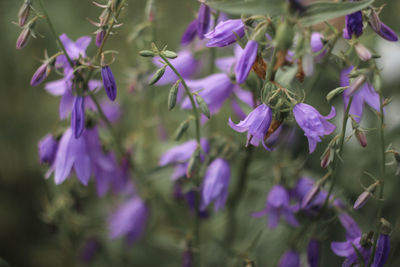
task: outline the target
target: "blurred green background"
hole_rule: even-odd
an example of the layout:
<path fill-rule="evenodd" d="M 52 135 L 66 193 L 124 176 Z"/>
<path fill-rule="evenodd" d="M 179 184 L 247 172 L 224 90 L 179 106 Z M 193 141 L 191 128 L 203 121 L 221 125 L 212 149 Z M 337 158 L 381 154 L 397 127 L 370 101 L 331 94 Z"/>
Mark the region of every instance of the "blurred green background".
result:
<path fill-rule="evenodd" d="M 79 231 L 74 232 L 74 221 L 97 220 L 106 240 L 105 218 L 102 212 L 91 210 L 92 205 L 112 206 L 107 200 L 98 200 L 94 195 L 93 184 L 86 189 L 70 181 L 58 187 L 54 186 L 53 178 L 45 180 L 44 175 L 46 168 L 40 166 L 37 154 L 37 141 L 48 132 L 54 130 L 57 124 L 59 99 L 50 95 L 43 90 L 43 85 L 33 88 L 28 84 L 44 53 L 46 47 L 50 55 L 57 51 L 46 24 L 41 20 L 36 27 L 45 38 L 30 39 L 26 48 L 20 51 L 15 49 L 15 42 L 21 30 L 11 22 L 17 20 L 16 16 L 22 0 L 1 0 L 0 5 L 1 58 L 0 77 L 2 81 L 0 103 L 0 257 L 13 266 L 79 266 L 78 256 L 84 240 Z M 155 123 L 165 116 L 167 90 L 151 89 L 157 100 L 150 105 L 148 92 L 139 88 L 135 94 L 127 93 L 132 73 L 126 70 L 145 63 L 136 56 L 138 49 L 137 43 L 127 43 L 126 38 L 136 25 L 145 20 L 144 10 L 145 0 L 128 0 L 128 7 L 122 15 L 123 25 L 107 44 L 107 48 L 120 51 L 113 69 L 119 88 L 119 96 L 122 106 L 126 110 L 118 129 L 125 132 L 134 132 L 133 138 L 143 155 L 139 160 L 145 169 L 156 165 L 160 153 L 167 147 L 157 140 Z M 274 266 L 285 249 L 285 244 L 291 233 L 283 226 L 272 232 L 265 227 L 265 219 L 248 219 L 250 213 L 263 208 L 267 192 L 273 182 L 271 169 L 278 159 L 259 148 L 250 175 L 249 187 L 239 211 L 239 230 L 236 234 L 238 241 L 244 240 L 244 246 L 259 235 L 258 245 L 248 255 L 262 266 Z M 180 264 L 184 233 L 172 233 L 164 219 L 169 211 L 162 206 L 152 212 L 152 218 L 144 238 L 132 248 L 123 248 L 121 241 L 104 247 L 101 258 L 94 266 L 109 266 L 116 262 L 121 266 L 176 266 Z M 375 174 L 379 173 L 378 137 L 375 129 L 378 124 L 373 112 L 367 110 L 368 118 L 363 119 L 363 126 L 372 129 L 367 135 L 369 144 L 364 150 L 351 140 L 346 146 L 344 154 L 345 161 L 342 167 L 336 194 L 352 203 L 361 191 L 360 181 L 369 182 L 362 173 L 364 169 Z M 387 142 L 400 149 L 400 43 L 393 44 L 374 38 L 368 38 L 368 45 L 382 55 L 381 63 L 384 68 L 384 94 L 393 99 L 387 110 Z M 101 11 L 88 0 L 43 0 L 59 34 L 66 33 L 74 40 L 83 35 L 90 35 L 95 29 L 85 18 L 96 19 Z M 197 1 L 181 0 L 158 0 L 157 4 L 156 27 L 157 45 L 168 44 L 171 50 L 177 50 L 181 34 L 192 19 L 198 6 Z M 393 237 L 390 266 L 400 266 L 399 233 L 398 229 L 400 211 L 398 207 L 400 196 L 396 191 L 400 188 L 399 177 L 394 176 L 394 166 L 388 169 L 384 214 L 395 226 Z M 329 109 L 323 98 L 328 91 L 338 86 L 338 70 L 332 65 L 319 81 L 309 102 L 325 115 Z M 204 249 L 204 266 L 240 266 L 240 262 L 215 242 L 210 242 Z M 70 207 L 71 188 L 75 188 L 84 207 L 79 216 L 66 213 L 59 216 L 60 226 L 46 221 L 49 206 Z M 174 204 L 168 197 L 172 189 L 169 177 L 171 170 L 165 170 L 151 177 L 155 190 L 155 203 L 166 201 L 170 208 Z M 377 1 L 376 5 L 387 3 L 380 18 L 400 34 L 400 1 Z M 355 217 L 366 232 L 376 211 L 376 200 L 356 213 Z M 211 238 L 224 230 L 226 214 L 221 214 L 205 223 L 205 230 L 211 225 L 213 230 L 204 231 L 204 239 Z M 322 143 L 306 164 L 307 173 L 316 179 L 324 174 L 319 167 L 319 157 L 324 149 Z M 329 243 L 325 241 L 323 266 L 338 266 L 342 260 L 329 252 Z M 331 231 L 326 233 L 328 241 L 344 241 L 344 233 L 336 222 Z M 225 124 L 229 114 L 223 113 L 214 125 L 219 125 L 217 132 L 235 136 Z M 166 122 L 167 132 L 170 136 L 182 117 L 184 112 Z M 341 111 L 341 100 L 337 99 L 334 105 Z M 90 56 L 95 50 L 93 43 L 87 51 Z M 239 154 L 233 163 L 239 163 L 243 155 Z M 86 237 L 90 237 L 91 230 L 87 228 Z M 48 80 L 58 79 L 53 73 Z M 93 215 L 90 220 L 84 218 L 89 214 Z M 175 221 L 186 220 L 175 217 Z M 157 201 L 157 191 L 161 195 Z M 153 233 L 165 232 L 157 236 Z M 301 142 L 306 143 L 302 135 Z"/>

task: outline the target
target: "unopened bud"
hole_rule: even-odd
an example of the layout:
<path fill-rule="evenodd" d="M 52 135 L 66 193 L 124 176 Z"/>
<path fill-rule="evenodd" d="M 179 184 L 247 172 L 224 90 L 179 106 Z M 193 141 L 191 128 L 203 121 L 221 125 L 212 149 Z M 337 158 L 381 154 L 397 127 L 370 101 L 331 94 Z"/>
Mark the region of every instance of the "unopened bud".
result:
<path fill-rule="evenodd" d="M 143 50 L 139 52 L 139 55 L 143 57 L 154 57 L 155 55 L 156 54 L 152 51 L 148 50 Z"/>
<path fill-rule="evenodd" d="M 25 27 L 21 32 L 17 40 L 16 44 L 16 48 L 19 49 L 23 49 L 26 45 L 28 41 L 30 34 L 30 29 L 29 27 Z"/>
<path fill-rule="evenodd" d="M 111 8 L 113 12 L 116 12 L 118 9 L 121 3 L 121 0 L 112 0 Z"/>
<path fill-rule="evenodd" d="M 376 32 L 379 32 L 381 28 L 381 22 L 377 13 L 372 8 L 371 12 L 368 23 L 369 23 L 370 27 Z"/>
<path fill-rule="evenodd" d="M 359 196 L 355 202 L 353 208 L 355 209 L 359 209 L 363 207 L 369 199 L 374 192 L 375 192 L 376 188 L 379 183 L 377 182 L 371 185 L 361 194 Z"/>
<path fill-rule="evenodd" d="M 177 142 L 187 130 L 189 126 L 189 120 L 186 120 L 182 122 L 177 129 L 174 135 L 174 138 Z"/>
<path fill-rule="evenodd" d="M 177 58 L 177 54 L 175 52 L 168 50 L 163 51 L 161 52 L 164 56 L 168 58 L 173 59 Z"/>
<path fill-rule="evenodd" d="M 305 76 L 309 77 L 310 76 L 313 74 L 314 68 L 314 59 L 311 53 L 308 53 L 304 55 L 302 61 L 302 65 Z"/>
<path fill-rule="evenodd" d="M 178 80 L 171 88 L 169 93 L 168 100 L 168 109 L 171 110 L 175 107 L 177 99 L 178 89 L 181 82 L 181 80 Z"/>
<path fill-rule="evenodd" d="M 47 62 L 46 62 L 40 66 L 36 71 L 33 76 L 30 83 L 32 87 L 34 87 L 38 85 L 42 82 L 43 82 L 46 77 L 47 77 L 51 70 L 51 69 Z"/>
<path fill-rule="evenodd" d="M 23 27 L 26 23 L 29 17 L 31 9 L 31 4 L 32 4 L 30 0 L 25 0 L 24 4 L 21 7 L 18 13 L 18 25 L 21 27 Z"/>
<path fill-rule="evenodd" d="M 339 87 L 337 88 L 336 88 L 328 93 L 326 97 L 327 101 L 330 102 L 333 98 L 342 93 L 343 93 L 343 91 L 348 87 Z"/>
<path fill-rule="evenodd" d="M 198 159 L 200 158 L 200 150 L 198 149 L 196 149 L 193 153 L 189 160 L 187 168 L 186 173 L 187 178 L 191 178 L 197 166 Z"/>
<path fill-rule="evenodd" d="M 287 50 L 291 47 L 294 34 L 293 27 L 289 26 L 287 22 L 283 22 L 285 23 L 282 23 L 278 26 L 275 40 L 277 48 L 280 50 Z"/>
<path fill-rule="evenodd" d="M 369 61 L 367 60 L 371 59 L 372 55 L 370 51 L 370 50 L 360 43 L 358 43 L 355 45 L 355 49 L 358 56 L 362 61 Z"/>
<path fill-rule="evenodd" d="M 96 36 L 95 43 L 97 47 L 100 47 L 104 39 L 106 33 L 105 29 L 101 29 L 97 32 Z"/>
<path fill-rule="evenodd" d="M 326 168 L 330 163 L 332 159 L 332 156 L 331 149 L 329 146 L 325 151 L 323 155 L 321 157 L 321 168 Z"/>
<path fill-rule="evenodd" d="M 346 96 L 350 96 L 354 94 L 357 90 L 361 88 L 362 86 L 366 81 L 366 76 L 363 74 L 362 74 L 353 79 L 353 80 L 348 89 L 345 93 L 346 93 Z"/>
<path fill-rule="evenodd" d="M 207 104 L 201 96 L 197 95 L 196 96 L 196 100 L 199 106 L 200 111 L 208 118 L 212 117 L 211 116 L 209 109 Z"/>
<path fill-rule="evenodd" d="M 154 21 L 155 13 L 155 1 L 153 0 L 147 0 L 146 6 L 145 10 L 146 16 L 149 22 L 153 22 Z"/>
<path fill-rule="evenodd" d="M 355 132 L 356 139 L 357 139 L 359 143 L 362 147 L 366 147 L 367 145 L 367 140 L 365 135 L 364 132 L 358 129 L 356 129 Z"/>
<path fill-rule="evenodd" d="M 151 79 L 149 83 L 149 85 L 153 85 L 159 81 L 161 79 L 165 72 L 165 70 L 167 66 L 168 65 L 164 65 L 162 68 L 158 69 Z"/>
<path fill-rule="evenodd" d="M 318 194 L 320 191 L 320 183 L 318 180 L 313 186 L 307 193 L 303 199 L 301 204 L 301 208 L 303 208 L 303 209 L 309 205 L 314 199 Z"/>
<path fill-rule="evenodd" d="M 390 235 L 390 234 L 392 231 L 392 227 L 391 223 L 386 220 L 387 219 L 381 218 L 380 220 L 381 228 L 381 230 L 380 228 L 382 234 L 386 235 Z"/>

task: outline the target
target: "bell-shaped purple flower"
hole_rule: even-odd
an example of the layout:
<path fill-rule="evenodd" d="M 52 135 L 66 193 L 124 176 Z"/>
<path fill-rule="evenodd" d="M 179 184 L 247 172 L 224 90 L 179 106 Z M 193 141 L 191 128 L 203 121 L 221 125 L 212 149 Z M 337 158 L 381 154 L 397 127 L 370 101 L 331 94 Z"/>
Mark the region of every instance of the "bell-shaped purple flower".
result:
<path fill-rule="evenodd" d="M 320 250 L 320 245 L 319 241 L 315 239 L 311 239 L 308 244 L 307 251 L 307 261 L 310 267 L 317 267 L 319 266 Z"/>
<path fill-rule="evenodd" d="M 246 45 L 246 46 L 243 53 L 235 67 L 236 80 L 238 84 L 244 83 L 257 57 L 258 48 L 258 44 L 255 40 L 250 40 Z"/>
<path fill-rule="evenodd" d="M 85 36 L 78 38 L 75 43 L 71 39 L 70 40 L 66 34 L 62 34 L 61 36 L 60 34 L 60 39 L 64 46 L 68 55 L 72 60 L 76 60 L 80 57 L 85 58 L 86 56 L 86 50 L 90 43 L 92 38 L 89 36 Z M 56 65 L 63 67 L 65 69 L 71 69 L 71 67 L 65 55 L 61 55 L 57 57 L 56 61 Z"/>
<path fill-rule="evenodd" d="M 197 34 L 200 40 L 204 38 L 204 34 L 208 32 L 210 24 L 211 14 L 211 12 L 210 7 L 203 3 L 201 3 L 200 6 L 197 19 Z"/>
<path fill-rule="evenodd" d="M 32 87 L 34 87 L 38 85 L 43 82 L 49 73 L 50 71 L 50 67 L 49 69 L 48 63 L 43 63 L 36 71 L 33 76 L 30 83 Z"/>
<path fill-rule="evenodd" d="M 299 253 L 293 250 L 288 250 L 290 251 L 285 252 L 280 259 L 278 266 L 279 267 L 300 267 L 300 257 Z"/>
<path fill-rule="evenodd" d="M 311 153 L 315 150 L 317 142 L 321 142 L 320 137 L 324 135 L 329 135 L 335 130 L 336 126 L 327 121 L 328 119 L 332 119 L 336 114 L 334 107 L 332 107 L 331 112 L 327 116 L 323 116 L 313 107 L 307 104 L 303 103 L 299 103 L 294 106 L 293 111 L 294 116 L 296 121 L 300 127 L 304 131 L 304 135 L 308 138 L 309 146 L 309 153 Z"/>
<path fill-rule="evenodd" d="M 217 211 L 223 208 L 227 199 L 228 194 L 228 190 L 230 178 L 230 168 L 229 163 L 225 160 L 221 158 L 217 158 L 209 165 L 206 173 L 204 178 L 201 195 L 202 196 L 200 208 L 201 210 L 205 210 L 210 203 L 214 200 L 214 210 Z"/>
<path fill-rule="evenodd" d="M 75 138 L 79 138 L 82 134 L 85 128 L 85 114 L 84 97 L 82 96 L 77 96 L 75 99 L 71 115 L 71 129 L 73 130 Z"/>
<path fill-rule="evenodd" d="M 207 42 L 206 46 L 211 47 L 222 47 L 227 46 L 237 41 L 238 36 L 240 38 L 244 36 L 245 32 L 245 27 L 241 19 L 237 19 L 235 20 L 227 20 L 219 23 L 215 28 L 215 29 L 204 35 L 207 39 L 211 39 Z"/>
<path fill-rule="evenodd" d="M 353 34 L 355 37 L 359 37 L 363 32 L 363 18 L 361 10 L 356 12 L 345 16 L 345 27 L 343 31 L 343 38 L 347 39 L 351 39 Z"/>
<path fill-rule="evenodd" d="M 190 23 L 184 32 L 181 38 L 181 45 L 185 46 L 191 43 L 195 38 L 197 34 L 197 27 L 198 23 L 197 22 L 197 18 Z"/>
<path fill-rule="evenodd" d="M 291 206 L 290 205 L 290 199 L 288 191 L 284 187 L 280 185 L 274 185 L 271 189 L 268 195 L 265 209 L 259 212 L 256 212 L 251 215 L 254 217 L 261 217 L 268 214 L 268 225 L 271 229 L 277 227 L 281 216 L 282 214 L 289 225 L 296 227 L 300 225 L 294 215 L 296 208 Z"/>
<path fill-rule="evenodd" d="M 353 115 L 354 120 L 358 123 L 361 121 L 364 109 L 365 103 L 378 112 L 380 111 L 380 104 L 379 95 L 374 89 L 372 85 L 366 82 L 353 94 L 353 99 L 352 103 L 350 107 L 349 114 Z M 340 86 L 349 86 L 350 83 L 348 75 L 353 69 L 353 65 L 348 68 L 344 69 L 341 73 L 341 79 Z M 348 101 L 349 103 L 350 96 L 345 93 L 350 89 L 346 89 L 343 95 L 344 104 L 345 104 L 344 108 L 347 109 Z"/>
<path fill-rule="evenodd" d="M 113 101 L 116 99 L 117 92 L 117 88 L 113 73 L 108 65 L 104 66 L 103 66 L 101 70 L 101 74 L 103 82 L 104 87 L 107 95 L 110 100 Z"/>
<path fill-rule="evenodd" d="M 248 115 L 245 119 L 240 121 L 238 124 L 234 124 L 229 117 L 229 126 L 234 130 L 241 133 L 248 131 L 247 137 L 247 141 L 246 146 L 250 143 L 254 146 L 258 146 L 261 141 L 265 149 L 270 150 L 266 145 L 264 141 L 264 137 L 268 131 L 272 120 L 272 112 L 270 108 L 266 104 L 261 104 L 251 112 Z"/>
<path fill-rule="evenodd" d="M 374 267 L 383 267 L 386 262 L 388 258 L 390 250 L 390 240 L 389 235 L 384 234 L 380 234 L 377 245 L 376 249 L 376 253 L 374 257 L 374 260 L 371 266 Z"/>
<path fill-rule="evenodd" d="M 40 140 L 38 146 L 40 163 L 48 163 L 46 164 L 52 165 L 53 162 L 58 148 L 58 143 L 52 135 L 53 134 L 48 134 Z"/>
<path fill-rule="evenodd" d="M 119 237 L 126 236 L 128 244 L 132 244 L 135 241 L 141 236 L 144 231 L 146 222 L 148 217 L 148 209 L 145 203 L 139 196 L 135 195 L 129 199 L 114 211 L 109 218 L 108 225 L 109 223 L 110 238 L 115 239 Z"/>
<path fill-rule="evenodd" d="M 318 53 L 318 54 L 315 58 L 316 62 L 320 61 L 327 52 L 327 50 L 322 51 L 324 48 L 324 44 L 322 40 L 324 36 L 321 33 L 317 32 L 313 32 L 311 35 L 310 43 L 311 51 L 314 53 Z"/>

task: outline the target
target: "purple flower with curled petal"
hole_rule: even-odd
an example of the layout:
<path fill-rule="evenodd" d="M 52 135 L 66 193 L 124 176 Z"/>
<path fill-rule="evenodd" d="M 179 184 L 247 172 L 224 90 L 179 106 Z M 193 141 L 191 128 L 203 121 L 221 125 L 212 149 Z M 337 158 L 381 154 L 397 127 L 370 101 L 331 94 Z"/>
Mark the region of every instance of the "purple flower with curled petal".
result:
<path fill-rule="evenodd" d="M 258 48 L 258 44 L 255 40 L 250 40 L 246 45 L 246 46 L 242 55 L 237 63 L 235 67 L 236 80 L 238 84 L 244 83 L 257 57 Z"/>
<path fill-rule="evenodd" d="M 46 164 L 52 165 L 53 162 L 58 148 L 58 143 L 52 135 L 53 134 L 48 134 L 40 140 L 38 146 L 40 163 L 48 163 Z"/>
<path fill-rule="evenodd" d="M 71 129 L 73 130 L 75 138 L 79 138 L 82 134 L 85 128 L 85 116 L 84 97 L 82 96 L 76 96 L 75 99 L 72 112 L 71 115 Z"/>
<path fill-rule="evenodd" d="M 283 254 L 279 262 L 278 267 L 300 267 L 300 257 L 299 253 L 293 250 L 290 250 L 286 252 Z"/>
<path fill-rule="evenodd" d="M 320 245 L 319 241 L 315 239 L 311 239 L 308 244 L 307 251 L 307 260 L 310 267 L 317 267 L 319 266 L 320 250 Z"/>
<path fill-rule="evenodd" d="M 355 37 L 359 37 L 363 32 L 363 19 L 361 10 L 356 12 L 345 16 L 345 27 L 343 31 L 343 38 L 347 39 L 351 39 L 353 34 Z"/>
<path fill-rule="evenodd" d="M 320 137 L 324 135 L 329 135 L 335 130 L 336 126 L 327 121 L 328 119 L 332 119 L 336 114 L 334 107 L 332 107 L 331 112 L 327 116 L 323 116 L 313 107 L 307 104 L 303 103 L 299 103 L 294 106 L 293 111 L 294 116 L 297 123 L 304 132 L 304 135 L 308 138 L 309 146 L 309 153 L 311 153 L 315 150 L 317 142 L 321 142 Z"/>
<path fill-rule="evenodd" d="M 209 8 L 205 3 L 201 3 L 200 6 L 197 19 L 197 34 L 200 40 L 204 38 L 204 34 L 208 32 L 210 24 L 211 14 L 210 6 Z"/>
<path fill-rule="evenodd" d="M 200 208 L 201 210 L 205 210 L 210 203 L 214 200 L 214 210 L 217 211 L 223 208 L 227 199 L 228 194 L 228 190 L 230 178 L 230 168 L 229 163 L 225 160 L 221 158 L 216 158 L 208 167 L 207 171 L 204 178 L 201 195 L 202 196 Z"/>
<path fill-rule="evenodd" d="M 130 245 L 138 239 L 143 233 L 148 216 L 148 209 L 145 203 L 139 196 L 135 195 L 129 199 L 115 210 L 110 216 L 108 221 L 110 234 L 109 234 L 111 239 L 115 239 L 119 237 L 125 236 L 127 239 L 127 241 Z"/>
<path fill-rule="evenodd" d="M 349 114 L 353 115 L 354 120 L 359 123 L 361 121 L 365 104 L 365 103 L 378 112 L 380 111 L 380 105 L 379 94 L 375 90 L 372 85 L 366 82 L 353 94 L 353 99 L 352 103 L 350 107 Z M 349 86 L 350 82 L 348 74 L 353 70 L 353 65 L 348 68 L 344 69 L 341 73 L 341 79 L 340 86 Z M 343 94 L 343 98 L 345 106 L 344 108 L 347 109 L 348 101 L 349 103 L 350 96 L 345 93 L 349 90 L 347 88 Z"/>
<path fill-rule="evenodd" d="M 197 34 L 197 28 L 198 22 L 197 24 L 197 19 L 195 19 L 189 24 L 182 36 L 181 41 L 181 45 L 185 46 L 191 43 L 195 38 Z"/>
<path fill-rule="evenodd" d="M 296 208 L 291 206 L 290 205 L 290 200 L 288 191 L 284 187 L 280 185 L 274 185 L 271 189 L 267 197 L 266 208 L 260 212 L 256 212 L 251 215 L 254 217 L 261 217 L 268 214 L 268 225 L 270 228 L 274 228 L 278 225 L 281 215 L 284 215 L 286 222 L 295 227 L 299 226 L 298 222 L 294 215 Z"/>
<path fill-rule="evenodd" d="M 270 150 L 265 144 L 264 137 L 268 131 L 272 120 L 272 112 L 270 108 L 265 104 L 261 104 L 251 112 L 247 116 L 244 120 L 241 120 L 238 124 L 234 124 L 229 117 L 229 126 L 234 130 L 241 133 L 248 131 L 247 137 L 247 141 L 246 146 L 250 143 L 254 146 L 258 146 L 261 141 L 265 149 Z"/>
<path fill-rule="evenodd" d="M 374 267 L 383 267 L 386 262 L 388 258 L 390 250 L 390 240 L 389 235 L 384 234 L 380 234 L 377 244 L 376 249 L 376 253 L 374 257 L 374 260 L 371 266 Z"/>
<path fill-rule="evenodd" d="M 103 66 L 101 70 L 101 74 L 103 82 L 104 87 L 107 95 L 110 100 L 113 101 L 116 99 L 117 92 L 117 88 L 113 73 L 108 65 L 104 66 Z"/>
<path fill-rule="evenodd" d="M 227 20 L 219 23 L 215 28 L 215 29 L 204 35 L 206 39 L 211 39 L 207 42 L 206 46 L 211 47 L 222 47 L 227 46 L 237 41 L 238 36 L 240 38 L 244 36 L 245 32 L 245 27 L 241 19 L 237 19 L 235 20 Z"/>
<path fill-rule="evenodd" d="M 193 139 L 182 144 L 175 146 L 164 153 L 161 157 L 159 162 L 159 166 L 165 166 L 171 164 L 177 165 L 172 177 L 171 176 L 172 180 L 176 180 L 181 177 L 184 177 L 186 172 L 187 166 L 188 161 L 197 147 L 197 142 Z M 200 143 L 204 153 L 208 153 L 209 149 L 209 145 L 206 139 L 202 138 Z M 202 153 L 199 155 L 202 157 Z"/>

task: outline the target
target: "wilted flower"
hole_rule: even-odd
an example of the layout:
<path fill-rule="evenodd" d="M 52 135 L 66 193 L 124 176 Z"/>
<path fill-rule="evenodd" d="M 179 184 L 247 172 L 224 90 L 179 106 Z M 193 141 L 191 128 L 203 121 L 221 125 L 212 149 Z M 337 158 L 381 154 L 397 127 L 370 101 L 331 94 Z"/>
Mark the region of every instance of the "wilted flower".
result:
<path fill-rule="evenodd" d="M 214 30 L 204 35 L 207 39 L 211 39 L 207 42 L 206 46 L 211 47 L 223 47 L 231 44 L 237 41 L 237 38 L 243 37 L 245 33 L 244 29 L 245 27 L 241 19 L 237 19 L 235 20 L 228 20 L 221 22 L 216 26 Z"/>
<path fill-rule="evenodd" d="M 291 225 L 295 227 L 299 226 L 298 222 L 294 215 L 295 209 L 297 208 L 290 206 L 290 201 L 289 194 L 283 186 L 279 185 L 274 185 L 271 189 L 268 195 L 265 209 L 261 211 L 252 214 L 253 217 L 261 217 L 268 214 L 268 225 L 270 228 L 274 228 L 278 225 L 281 215 L 285 216 L 285 220 Z"/>
<path fill-rule="evenodd" d="M 357 37 L 359 37 L 363 32 L 363 19 L 361 10 L 356 12 L 345 16 L 345 27 L 343 31 L 343 38 L 347 39 L 351 39 L 353 34 Z"/>
<path fill-rule="evenodd" d="M 331 112 L 327 116 L 323 116 L 313 107 L 307 104 L 303 103 L 299 103 L 294 106 L 293 111 L 294 116 L 296 121 L 300 127 L 304 130 L 304 135 L 308 138 L 309 146 L 309 152 L 311 153 L 315 150 L 317 142 L 321 142 L 320 137 L 324 135 L 329 135 L 335 130 L 336 126 L 326 120 L 331 119 L 336 115 L 334 107 L 332 107 Z"/>
<path fill-rule="evenodd" d="M 139 238 L 144 231 L 146 222 L 148 217 L 148 211 L 147 207 L 145 203 L 139 196 L 135 195 L 129 199 L 119 207 L 118 207 L 116 211 L 111 214 L 108 221 L 110 234 L 110 239 L 115 239 L 124 235 L 127 239 L 128 244 L 131 244 Z"/>
<path fill-rule="evenodd" d="M 350 107 L 349 114 L 353 115 L 354 120 L 358 123 L 360 122 L 362 117 L 365 103 L 374 109 L 379 112 L 380 111 L 380 107 L 379 94 L 375 92 L 373 86 L 367 82 L 364 82 L 361 86 L 353 95 L 353 99 L 352 103 Z M 353 69 L 353 66 L 350 67 L 343 70 L 341 74 L 341 79 L 340 86 L 348 86 L 350 83 L 348 75 Z M 345 90 L 343 96 L 345 107 L 346 110 L 349 100 L 350 96 L 347 95 Z"/>
<path fill-rule="evenodd" d="M 208 167 L 207 171 L 205 175 L 202 187 L 202 198 L 200 208 L 201 210 L 205 210 L 210 203 L 214 200 L 214 210 L 217 211 L 223 208 L 227 199 L 228 194 L 228 190 L 230 178 L 230 170 L 229 163 L 225 160 L 221 158 L 216 158 Z"/>
<path fill-rule="evenodd" d="M 103 83 L 106 93 L 109 99 L 113 101 L 116 99 L 117 92 L 117 88 L 115 80 L 112 72 L 109 66 L 107 65 L 102 67 L 101 72 Z"/>
<path fill-rule="evenodd" d="M 300 267 L 300 257 L 299 253 L 293 250 L 290 250 L 284 253 L 280 259 L 278 266 L 279 267 Z"/>
<path fill-rule="evenodd" d="M 265 144 L 264 137 L 268 131 L 272 120 L 272 112 L 270 108 L 265 104 L 261 104 L 251 112 L 247 116 L 244 120 L 241 120 L 238 124 L 234 124 L 229 117 L 229 126 L 234 130 L 241 133 L 248 131 L 246 147 L 249 143 L 257 147 L 261 141 L 265 149 L 270 150 Z"/>
<path fill-rule="evenodd" d="M 52 165 L 53 162 L 58 148 L 58 143 L 52 135 L 53 134 L 48 134 L 40 140 L 38 146 L 40 163 L 46 163 L 50 165 Z"/>
<path fill-rule="evenodd" d="M 197 34 L 200 40 L 204 38 L 204 34 L 208 32 L 210 24 L 211 14 L 210 6 L 209 8 L 205 3 L 201 3 L 200 6 L 197 19 Z"/>
<path fill-rule="evenodd" d="M 310 267 L 317 267 L 319 266 L 320 250 L 320 245 L 319 241 L 315 239 L 311 239 L 308 244 L 307 251 L 307 261 Z"/>
<path fill-rule="evenodd" d="M 258 44 L 255 40 L 250 40 L 246 45 L 246 46 L 242 55 L 237 63 L 235 67 L 236 80 L 238 84 L 245 82 L 246 79 L 256 59 L 258 50 Z"/>

